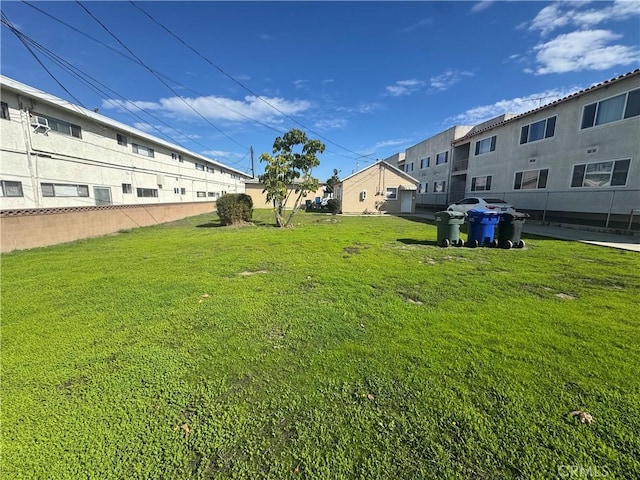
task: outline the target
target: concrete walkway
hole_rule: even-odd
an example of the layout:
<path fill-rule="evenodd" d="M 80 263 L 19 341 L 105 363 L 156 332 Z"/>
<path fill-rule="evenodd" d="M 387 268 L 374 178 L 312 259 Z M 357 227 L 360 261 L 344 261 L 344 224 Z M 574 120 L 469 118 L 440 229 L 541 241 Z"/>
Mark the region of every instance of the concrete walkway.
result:
<path fill-rule="evenodd" d="M 577 225 L 549 225 L 534 221 L 527 220 L 523 226 L 523 234 L 528 235 L 532 235 L 570 241 L 576 241 L 589 244 L 632 251 L 640 252 L 640 237 L 636 231 L 636 235 L 626 235 L 594 230 L 589 227 L 585 227 Z M 435 212 L 420 212 L 412 215 L 404 214 L 400 216 L 407 217 L 416 217 L 431 220 L 435 220 Z"/>

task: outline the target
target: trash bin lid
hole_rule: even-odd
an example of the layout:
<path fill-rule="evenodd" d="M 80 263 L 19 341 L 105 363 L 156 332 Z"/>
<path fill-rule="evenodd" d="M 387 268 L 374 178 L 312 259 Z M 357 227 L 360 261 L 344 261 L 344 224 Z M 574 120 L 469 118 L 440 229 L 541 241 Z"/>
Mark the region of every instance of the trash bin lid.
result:
<path fill-rule="evenodd" d="M 501 215 L 499 214 L 501 213 L 486 209 L 472 209 L 467 212 L 468 217 L 469 216 L 481 217 L 484 216 L 496 216 Z"/>
<path fill-rule="evenodd" d="M 456 211 L 440 211 L 435 214 L 436 219 L 437 218 L 450 219 L 454 218 L 457 219 L 463 218 L 465 217 L 465 213 Z"/>
<path fill-rule="evenodd" d="M 516 212 L 506 213 L 502 213 L 501 215 L 504 219 L 509 221 L 516 220 L 522 220 L 531 216 L 527 213 L 514 211 Z"/>

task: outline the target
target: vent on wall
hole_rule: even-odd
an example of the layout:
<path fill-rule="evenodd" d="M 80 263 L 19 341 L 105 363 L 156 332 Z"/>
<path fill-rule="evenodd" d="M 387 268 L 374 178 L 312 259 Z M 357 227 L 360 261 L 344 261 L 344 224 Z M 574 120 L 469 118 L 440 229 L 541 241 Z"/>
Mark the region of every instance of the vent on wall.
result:
<path fill-rule="evenodd" d="M 594 154 L 598 151 L 598 147 L 589 147 L 586 152 L 589 155 Z"/>
<path fill-rule="evenodd" d="M 362 201 L 366 199 L 367 197 L 367 191 L 365 190 L 363 191 L 361 191 L 360 196 L 360 200 Z"/>
<path fill-rule="evenodd" d="M 536 158 L 530 158 L 529 161 L 529 163 L 534 163 L 536 162 Z"/>

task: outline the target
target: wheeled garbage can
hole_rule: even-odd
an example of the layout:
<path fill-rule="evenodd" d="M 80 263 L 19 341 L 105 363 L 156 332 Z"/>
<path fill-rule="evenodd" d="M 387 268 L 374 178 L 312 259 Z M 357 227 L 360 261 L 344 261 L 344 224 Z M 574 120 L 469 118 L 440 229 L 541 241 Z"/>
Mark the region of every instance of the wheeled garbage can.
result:
<path fill-rule="evenodd" d="M 460 237 L 460 227 L 464 222 L 465 214 L 461 212 L 451 211 L 442 211 L 436 213 L 435 220 L 437 227 L 437 244 L 442 247 L 448 247 L 449 245 L 458 246 L 458 247 L 463 246 L 464 242 Z"/>
<path fill-rule="evenodd" d="M 500 214 L 489 210 L 479 209 L 472 209 L 467 212 L 468 226 L 468 235 L 467 246 L 474 248 L 482 245 L 494 247 L 498 245 L 494 239 L 495 228 L 498 223 L 500 218 Z"/>
<path fill-rule="evenodd" d="M 502 213 L 498 225 L 498 245 L 503 248 L 508 249 L 513 247 L 520 248 L 524 248 L 525 243 L 521 238 L 522 229 L 525 219 L 529 217 L 528 214 L 521 212 L 516 212 L 512 213 Z"/>

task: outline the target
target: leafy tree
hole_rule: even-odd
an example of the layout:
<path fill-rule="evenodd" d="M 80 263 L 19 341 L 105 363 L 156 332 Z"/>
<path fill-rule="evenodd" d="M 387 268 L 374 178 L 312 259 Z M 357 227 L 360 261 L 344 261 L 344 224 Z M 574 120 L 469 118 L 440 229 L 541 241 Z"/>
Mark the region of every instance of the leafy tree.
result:
<path fill-rule="evenodd" d="M 301 205 L 303 197 L 310 191 L 316 191 L 318 187 L 318 180 L 311 175 L 312 170 L 320 164 L 316 154 L 324 153 L 325 145 L 318 140 L 308 139 L 305 133 L 298 129 L 292 129 L 274 140 L 272 155 L 263 152 L 260 157 L 260 162 L 266 162 L 265 171 L 259 178 L 260 182 L 264 185 L 264 191 L 268 202 L 273 201 L 276 224 L 280 227 L 288 227 Z M 295 200 L 293 207 L 287 219 L 283 218 L 286 205 L 293 193 Z"/>
<path fill-rule="evenodd" d="M 339 183 L 340 183 L 340 180 L 338 175 L 339 171 L 338 170 L 334 168 L 333 171 L 333 175 L 326 181 L 326 185 L 329 192 L 333 193 L 334 191 L 334 186 Z"/>

